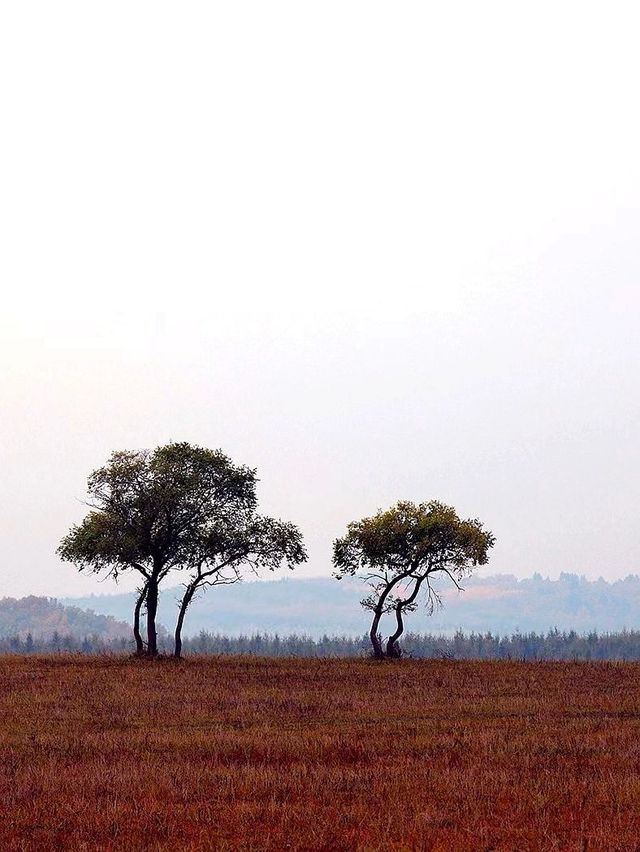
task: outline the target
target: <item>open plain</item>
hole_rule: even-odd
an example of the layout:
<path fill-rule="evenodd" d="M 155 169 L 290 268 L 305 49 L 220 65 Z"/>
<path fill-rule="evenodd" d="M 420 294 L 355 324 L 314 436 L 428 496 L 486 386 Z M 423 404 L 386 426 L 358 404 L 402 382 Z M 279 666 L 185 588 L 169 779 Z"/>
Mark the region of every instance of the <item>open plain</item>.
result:
<path fill-rule="evenodd" d="M 229 657 L 155 661 L 62 656 L 54 657 L 0 657 L 0 849 L 59 849 L 384 850 L 395 849 L 476 850 L 626 850 L 640 847 L 640 669 L 636 664 L 420 661 L 310 660 Z"/>

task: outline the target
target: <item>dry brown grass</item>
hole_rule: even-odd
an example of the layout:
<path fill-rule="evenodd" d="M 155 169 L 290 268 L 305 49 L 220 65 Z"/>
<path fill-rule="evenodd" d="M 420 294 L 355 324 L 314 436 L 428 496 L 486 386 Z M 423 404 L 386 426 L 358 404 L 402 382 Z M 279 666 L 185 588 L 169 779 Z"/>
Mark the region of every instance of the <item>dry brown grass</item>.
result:
<path fill-rule="evenodd" d="M 640 667 L 630 664 L 411 662 L 380 664 L 363 660 L 274 660 L 234 658 L 147 662 L 89 658 L 0 658 L 0 849 L 275 849 L 603 850 L 640 848 Z"/>

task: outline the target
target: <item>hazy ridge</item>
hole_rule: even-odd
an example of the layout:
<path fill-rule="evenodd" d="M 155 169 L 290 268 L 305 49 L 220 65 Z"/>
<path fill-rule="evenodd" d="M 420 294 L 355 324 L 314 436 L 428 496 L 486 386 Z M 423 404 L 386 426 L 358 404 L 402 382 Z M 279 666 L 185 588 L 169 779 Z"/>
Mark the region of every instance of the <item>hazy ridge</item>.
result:
<path fill-rule="evenodd" d="M 631 629 L 640 625 L 640 576 L 634 575 L 610 583 L 602 579 L 592 581 L 577 575 L 564 573 L 555 581 L 538 575 L 520 580 L 509 574 L 469 579 L 464 593 L 445 587 L 442 592 L 444 607 L 429 617 L 423 610 L 411 614 L 407 627 L 412 631 L 451 634 L 457 630 L 508 633 L 516 631 L 544 631 L 555 627 L 583 632 Z M 356 582 L 337 581 L 331 578 L 292 578 L 282 580 L 258 581 L 211 589 L 193 603 L 187 618 L 186 635 L 193 635 L 203 630 L 233 635 L 256 632 L 299 633 L 315 636 L 337 634 L 360 635 L 368 629 L 367 615 L 358 604 L 363 590 Z M 59 603 L 90 609 L 99 614 L 110 615 L 119 620 L 130 621 L 134 598 L 132 594 L 111 594 L 63 599 Z M 173 627 L 180 586 L 163 591 L 160 603 L 160 621 L 169 628 Z"/>
<path fill-rule="evenodd" d="M 17 636 L 23 639 L 29 634 L 35 639 L 50 639 L 54 634 L 75 636 L 80 638 L 93 635 L 109 640 L 130 636 L 131 630 L 127 623 L 118 620 L 108 613 L 97 613 L 76 604 L 64 603 L 46 597 L 28 596 L 20 599 L 6 597 L 0 599 L 0 637 Z"/>

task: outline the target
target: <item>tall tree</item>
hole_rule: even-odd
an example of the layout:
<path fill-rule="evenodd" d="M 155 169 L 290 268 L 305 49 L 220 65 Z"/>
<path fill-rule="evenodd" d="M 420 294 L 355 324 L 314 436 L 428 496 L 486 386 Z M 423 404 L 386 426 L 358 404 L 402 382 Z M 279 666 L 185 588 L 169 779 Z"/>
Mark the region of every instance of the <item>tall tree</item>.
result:
<path fill-rule="evenodd" d="M 206 532 L 216 518 L 237 512 L 255 510 L 255 470 L 234 464 L 222 451 L 206 449 L 183 442 L 167 444 L 152 451 L 114 452 L 107 464 L 92 473 L 88 481 L 88 504 L 91 510 L 80 524 L 72 528 L 57 549 L 61 558 L 76 564 L 79 569 L 108 575 L 117 580 L 121 573 L 134 571 L 140 574 L 142 580 L 134 614 L 134 633 L 138 652 L 142 651 L 142 638 L 139 628 L 140 610 L 146 605 L 147 654 L 157 656 L 156 618 L 160 585 L 172 569 L 178 569 L 193 565 Z"/>
<path fill-rule="evenodd" d="M 373 613 L 370 635 L 374 656 L 378 659 L 401 656 L 399 641 L 404 629 L 404 615 L 416 608 L 422 590 L 429 611 L 441 600 L 432 582 L 436 576 L 445 576 L 459 588 L 460 581 L 470 574 L 475 566 L 488 562 L 488 552 L 496 539 L 477 519 L 461 520 L 454 509 L 438 501 L 416 504 L 402 500 L 392 508 L 348 525 L 347 534 L 334 542 L 333 563 L 337 580 L 347 576 L 359 577 L 372 589 L 361 602 L 362 606 Z M 396 627 L 384 646 L 379 630 L 382 616 L 392 611 L 395 615 Z"/>
<path fill-rule="evenodd" d="M 185 590 L 179 605 L 179 612 L 175 631 L 174 656 L 180 658 L 182 651 L 182 631 L 187 610 L 198 591 L 204 587 L 238 582 L 242 577 L 242 571 L 250 570 L 257 574 L 260 569 L 274 570 L 284 562 L 291 568 L 307 559 L 300 532 L 295 525 L 271 518 L 256 515 L 251 507 L 229 507 L 226 511 L 218 514 L 201 533 L 198 543 L 193 545 L 190 550 L 191 561 L 189 578 L 185 585 Z M 255 487 L 253 483 L 247 483 L 247 490 Z"/>

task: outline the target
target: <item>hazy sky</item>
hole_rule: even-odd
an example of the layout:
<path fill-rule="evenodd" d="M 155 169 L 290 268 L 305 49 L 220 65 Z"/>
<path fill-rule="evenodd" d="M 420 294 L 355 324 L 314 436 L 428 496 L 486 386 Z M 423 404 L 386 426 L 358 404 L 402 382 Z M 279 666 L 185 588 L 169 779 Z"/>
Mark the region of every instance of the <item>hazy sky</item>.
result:
<path fill-rule="evenodd" d="M 299 523 L 307 539 L 311 562 L 299 574 L 329 574 L 331 543 L 349 521 L 398 500 L 440 498 L 485 521 L 499 539 L 486 572 L 558 574 L 562 570 L 612 578 L 640 570 L 639 342 L 640 274 L 640 59 L 635 4 L 356 2 L 83 2 L 4 3 L 0 15 L 0 285 L 0 596 L 113 590 L 59 563 L 53 552 L 69 525 L 81 518 L 86 476 L 115 449 L 150 447 L 177 439 L 220 448 L 259 470 L 261 509 Z"/>

